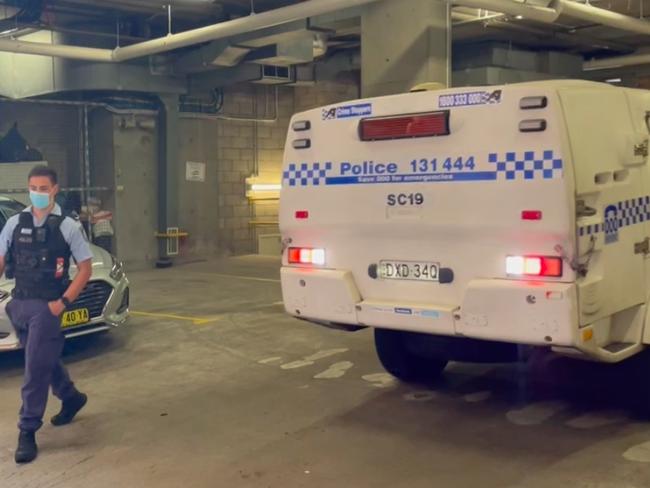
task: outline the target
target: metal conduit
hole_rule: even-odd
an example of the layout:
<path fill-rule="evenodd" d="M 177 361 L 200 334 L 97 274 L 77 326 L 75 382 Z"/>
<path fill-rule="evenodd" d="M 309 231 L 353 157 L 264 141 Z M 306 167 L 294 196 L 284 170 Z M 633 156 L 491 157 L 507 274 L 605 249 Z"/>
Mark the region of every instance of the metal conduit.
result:
<path fill-rule="evenodd" d="M 137 58 L 156 54 L 253 31 L 271 27 L 320 15 L 373 3 L 379 0 L 307 0 L 307 1 L 269 11 L 211 25 L 138 43 L 125 47 L 118 47 L 113 50 L 66 45 L 59 45 L 8 39 L 0 39 L 0 51 L 49 56 L 97 62 L 122 62 Z"/>

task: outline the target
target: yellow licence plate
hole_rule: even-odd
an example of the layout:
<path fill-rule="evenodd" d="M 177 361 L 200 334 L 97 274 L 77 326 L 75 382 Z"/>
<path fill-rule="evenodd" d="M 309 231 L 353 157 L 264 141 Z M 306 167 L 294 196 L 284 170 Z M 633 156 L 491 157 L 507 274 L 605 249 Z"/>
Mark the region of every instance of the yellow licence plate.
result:
<path fill-rule="evenodd" d="M 90 319 L 89 315 L 89 311 L 86 307 L 82 309 L 72 310 L 64 313 L 62 317 L 62 328 L 65 328 L 83 324 L 88 322 Z"/>

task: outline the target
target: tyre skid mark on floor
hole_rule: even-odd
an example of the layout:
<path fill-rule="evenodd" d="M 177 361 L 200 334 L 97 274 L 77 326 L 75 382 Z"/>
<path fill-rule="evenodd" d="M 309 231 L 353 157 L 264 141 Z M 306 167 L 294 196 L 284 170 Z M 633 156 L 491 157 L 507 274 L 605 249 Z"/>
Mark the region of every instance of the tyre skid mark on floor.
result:
<path fill-rule="evenodd" d="M 333 364 L 326 370 L 314 376 L 315 379 L 335 379 L 343 377 L 347 372 L 350 369 L 355 365 L 349 361 L 341 361 Z"/>
<path fill-rule="evenodd" d="M 470 403 L 478 403 L 483 402 L 489 399 L 493 395 L 493 391 L 485 390 L 484 391 L 480 391 L 472 393 L 466 394 L 463 398 L 465 402 Z"/>
<path fill-rule="evenodd" d="M 397 385 L 398 383 L 397 379 L 391 375 L 387 373 L 375 373 L 373 374 L 369 374 L 362 376 L 362 379 L 377 388 L 388 388 Z"/>
<path fill-rule="evenodd" d="M 290 370 L 297 369 L 313 365 L 316 361 L 328 358 L 329 357 L 347 352 L 350 349 L 344 348 L 337 348 L 334 349 L 319 351 L 315 353 L 300 360 L 290 362 L 282 365 L 280 369 L 286 370 Z"/>
<path fill-rule="evenodd" d="M 263 359 L 258 361 L 258 364 L 262 364 L 265 365 L 281 361 L 282 359 L 282 357 L 268 357 L 270 358 Z"/>
<path fill-rule="evenodd" d="M 541 424 L 568 407 L 567 402 L 557 401 L 547 401 L 528 404 L 521 408 L 511 410 L 506 413 L 506 418 L 513 424 L 521 426 L 531 426 Z"/>
<path fill-rule="evenodd" d="M 436 399 L 439 395 L 434 391 L 428 390 L 423 391 L 417 391 L 409 393 L 403 395 L 404 400 L 412 402 L 427 402 Z"/>
<path fill-rule="evenodd" d="M 628 415 L 623 411 L 615 410 L 617 411 L 611 411 L 589 412 L 565 422 L 567 426 L 577 429 L 589 429 L 600 428 L 619 423 L 624 422 L 628 420 Z"/>
<path fill-rule="evenodd" d="M 643 443 L 632 447 L 623 453 L 623 456 L 626 460 L 641 463 L 650 463 L 650 441 Z"/>

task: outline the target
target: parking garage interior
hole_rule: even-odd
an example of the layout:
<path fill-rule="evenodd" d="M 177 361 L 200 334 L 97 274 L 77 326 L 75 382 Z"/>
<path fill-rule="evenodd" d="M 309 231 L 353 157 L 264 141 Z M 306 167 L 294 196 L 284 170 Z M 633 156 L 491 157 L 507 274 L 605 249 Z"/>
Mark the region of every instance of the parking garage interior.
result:
<path fill-rule="evenodd" d="M 288 246 L 280 227 L 285 148 L 295 113 L 342 106 L 362 99 L 452 88 L 459 90 L 553 80 L 585 80 L 622 88 L 650 90 L 650 0 L 5 0 L 0 2 L 0 225 L 30 201 L 25 180 L 32 167 L 45 164 L 59 172 L 62 208 L 72 211 L 99 252 L 96 265 L 110 285 L 86 291 L 84 308 L 101 299 L 92 322 L 68 328 L 63 360 L 90 401 L 71 425 L 59 429 L 47 424 L 38 433 L 39 457 L 32 465 L 16 466 L 14 456 L 24 359 L 19 346 L 0 333 L 0 487 L 5 488 L 158 487 L 447 487 L 532 488 L 541 487 L 640 488 L 650 486 L 650 426 L 635 405 L 639 383 L 648 380 L 638 368 L 644 357 L 610 365 L 559 356 L 542 347 L 513 362 L 451 363 L 440 378 L 423 384 L 402 382 L 387 372 L 376 355 L 372 328 L 350 331 L 319 326 L 286 313 L 281 274 Z M 51 396 L 46 418 L 57 412 L 59 402 Z M 0 306 L 8 286 L 0 277 Z"/>

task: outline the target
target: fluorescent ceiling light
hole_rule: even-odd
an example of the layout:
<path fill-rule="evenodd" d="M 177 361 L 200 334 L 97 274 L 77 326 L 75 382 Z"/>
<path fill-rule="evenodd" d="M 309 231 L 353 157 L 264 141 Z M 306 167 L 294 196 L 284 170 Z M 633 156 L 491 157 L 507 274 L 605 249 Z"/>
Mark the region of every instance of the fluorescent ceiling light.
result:
<path fill-rule="evenodd" d="M 251 190 L 254 191 L 280 191 L 281 189 L 281 184 L 260 184 L 256 183 L 251 185 Z"/>

